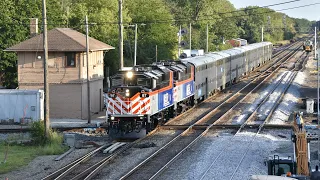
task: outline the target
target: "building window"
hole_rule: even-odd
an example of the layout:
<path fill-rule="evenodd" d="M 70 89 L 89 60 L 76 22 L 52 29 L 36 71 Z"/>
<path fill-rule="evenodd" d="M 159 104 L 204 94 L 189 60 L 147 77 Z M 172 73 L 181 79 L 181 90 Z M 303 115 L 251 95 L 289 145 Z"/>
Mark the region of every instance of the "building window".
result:
<path fill-rule="evenodd" d="M 76 53 L 65 53 L 66 59 L 66 67 L 76 67 Z"/>

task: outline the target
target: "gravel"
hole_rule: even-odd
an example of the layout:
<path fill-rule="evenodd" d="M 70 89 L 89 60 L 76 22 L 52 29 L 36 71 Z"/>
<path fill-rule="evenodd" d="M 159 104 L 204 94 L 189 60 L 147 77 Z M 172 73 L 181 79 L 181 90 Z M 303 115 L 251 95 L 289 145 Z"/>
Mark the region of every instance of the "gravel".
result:
<path fill-rule="evenodd" d="M 22 180 L 20 179 L 28 180 L 32 180 L 39 179 L 43 178 L 56 170 L 68 164 L 72 161 L 77 159 L 89 152 L 93 150 L 95 148 L 90 148 L 86 149 L 77 149 L 73 151 L 60 161 L 55 161 L 54 159 L 60 155 L 40 156 L 37 157 L 26 166 L 19 169 L 6 174 L 0 174 L 0 179 L 4 179 L 7 178 L 10 180 Z"/>
<path fill-rule="evenodd" d="M 21 180 L 19 179 L 30 180 L 41 179 L 58 169 L 64 166 L 86 154 L 96 148 L 92 147 L 93 146 L 88 146 L 85 148 L 76 149 L 59 161 L 54 160 L 61 155 L 55 155 L 39 156 L 34 159 L 26 166 L 22 167 L 18 169 L 5 174 L 0 174 L 0 179 L 8 178 L 10 180 Z M 106 136 L 94 137 L 96 136 L 88 136 L 80 134 L 75 134 L 75 138 L 77 142 L 81 143 L 82 142 L 94 142 L 101 145 L 105 143 L 111 143 L 112 140 Z M 17 133 L 10 133 L 5 135 L 1 133 L 0 137 L 12 137 L 16 138 L 22 134 Z M 22 133 L 27 139 L 29 133 Z M 2 153 L 0 151 L 0 157 L 2 157 Z M 10 162 L 10 159 L 6 160 Z"/>
<path fill-rule="evenodd" d="M 307 85 L 305 79 L 306 81 L 306 76 L 305 72 L 298 72 L 292 84 L 289 88 L 283 99 L 279 105 L 276 109 L 273 115 L 272 115 L 268 124 L 286 124 L 288 123 L 290 114 L 295 110 L 297 110 L 297 104 L 301 95 L 299 89 L 302 87 Z M 310 65 L 310 60 L 306 63 Z"/>
<path fill-rule="evenodd" d="M 211 110 L 215 108 L 221 104 L 224 101 L 242 88 L 248 83 L 246 82 L 239 82 L 238 84 L 234 85 L 230 88 L 231 87 L 227 88 L 226 93 L 221 92 L 212 97 L 208 99 L 204 102 L 193 109 L 177 118 L 174 119 L 174 121 L 170 121 L 165 125 L 189 125 L 200 119 L 200 118 L 205 116 Z"/>
<path fill-rule="evenodd" d="M 222 180 L 229 179 L 231 176 L 242 156 L 248 149 L 248 142 L 252 139 L 253 133 L 248 132 L 242 133 L 231 142 L 232 135 L 224 132 L 217 133 L 211 132 L 194 145 L 182 156 L 167 169 L 158 179 L 201 179 L 207 169 L 219 154 L 222 149 L 226 148 L 223 152 L 220 158 L 218 158 L 215 164 L 209 170 L 204 179 L 209 179 Z M 257 136 L 255 140 L 250 147 L 247 155 L 244 159 L 239 169 L 238 170 L 234 179 L 248 179 L 253 174 L 267 174 L 267 168 L 264 164 L 264 160 L 269 156 L 281 151 L 284 147 L 287 151 L 291 144 L 290 137 L 290 133 L 282 130 L 283 131 L 278 131 L 268 132 Z"/>
<path fill-rule="evenodd" d="M 271 82 L 271 84 L 262 90 L 254 93 L 254 97 L 258 97 L 255 99 L 250 98 L 247 106 L 242 110 L 242 114 L 234 118 L 232 118 L 232 124 L 242 124 L 252 113 L 259 105 L 263 100 L 271 91 L 281 79 L 285 74 L 280 74 L 275 80 Z M 248 101 L 247 99 L 246 103 Z"/>
<path fill-rule="evenodd" d="M 180 132 L 177 131 L 163 130 L 155 133 L 154 135 L 150 136 L 143 140 L 133 147 L 125 151 L 109 163 L 105 168 L 100 171 L 99 175 L 94 178 L 96 180 L 102 179 L 105 180 L 118 179 L 122 176 L 126 174 L 128 172 L 138 164 L 144 160 L 161 147 L 165 144 L 171 140 Z M 144 146 L 148 144 L 152 146 Z"/>
<path fill-rule="evenodd" d="M 0 143 L 4 141 L 26 141 L 31 140 L 30 135 L 30 133 L 0 133 Z"/>

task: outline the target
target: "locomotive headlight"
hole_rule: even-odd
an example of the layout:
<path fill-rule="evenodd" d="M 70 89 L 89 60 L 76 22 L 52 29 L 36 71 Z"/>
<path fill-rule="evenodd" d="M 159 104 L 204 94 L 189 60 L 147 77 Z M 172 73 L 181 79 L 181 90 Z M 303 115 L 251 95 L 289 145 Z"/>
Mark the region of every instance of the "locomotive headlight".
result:
<path fill-rule="evenodd" d="M 127 90 L 124 92 L 129 93 L 129 89 L 125 89 Z"/>
<path fill-rule="evenodd" d="M 111 120 L 114 120 L 116 118 L 113 116 L 111 116 Z"/>
<path fill-rule="evenodd" d="M 125 94 L 126 97 L 129 97 L 130 95 L 129 91 L 128 93 L 127 91 Z"/>
<path fill-rule="evenodd" d="M 127 77 L 127 78 L 131 79 L 133 76 L 133 72 L 129 71 L 128 71 L 126 75 Z"/>

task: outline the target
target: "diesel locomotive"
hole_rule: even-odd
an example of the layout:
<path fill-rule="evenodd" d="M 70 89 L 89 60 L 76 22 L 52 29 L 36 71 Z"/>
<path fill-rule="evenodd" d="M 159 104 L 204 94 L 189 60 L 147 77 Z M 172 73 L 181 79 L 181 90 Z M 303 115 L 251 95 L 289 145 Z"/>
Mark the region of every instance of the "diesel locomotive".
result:
<path fill-rule="evenodd" d="M 311 52 L 313 48 L 313 44 L 311 40 L 306 40 L 303 45 L 303 50 L 307 52 Z"/>
<path fill-rule="evenodd" d="M 126 69 L 119 70 L 118 73 L 111 77 L 111 87 L 106 96 L 106 116 L 110 133 L 117 133 L 140 132 L 140 130 L 145 129 L 147 133 L 154 129 L 157 125 L 166 123 L 170 119 L 182 113 L 215 93 L 224 89 L 242 76 L 247 74 L 271 59 L 273 45 L 269 42 L 263 42 L 216 52 L 205 53 L 205 55 L 185 58 L 181 58 L 175 61 L 163 61 L 151 64 L 139 65 Z"/>

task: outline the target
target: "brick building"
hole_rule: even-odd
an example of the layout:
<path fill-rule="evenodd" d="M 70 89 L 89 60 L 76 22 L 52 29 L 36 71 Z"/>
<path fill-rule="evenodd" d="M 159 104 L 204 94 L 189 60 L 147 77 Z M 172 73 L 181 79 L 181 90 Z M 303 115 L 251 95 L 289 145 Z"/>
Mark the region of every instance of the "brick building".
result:
<path fill-rule="evenodd" d="M 69 28 L 56 28 L 48 31 L 48 75 L 50 103 L 50 118 L 58 118 L 87 119 L 87 82 L 86 45 L 86 36 L 83 34 Z M 44 79 L 43 72 L 43 34 L 35 35 L 31 38 L 5 50 L 6 51 L 16 52 L 18 57 L 18 89 L 43 89 L 43 83 Z M 89 38 L 89 66 L 90 86 L 91 112 L 95 113 L 103 110 L 103 90 L 104 68 L 103 58 L 105 52 L 115 48 L 93 38 Z"/>

